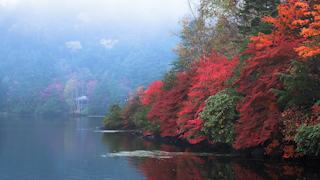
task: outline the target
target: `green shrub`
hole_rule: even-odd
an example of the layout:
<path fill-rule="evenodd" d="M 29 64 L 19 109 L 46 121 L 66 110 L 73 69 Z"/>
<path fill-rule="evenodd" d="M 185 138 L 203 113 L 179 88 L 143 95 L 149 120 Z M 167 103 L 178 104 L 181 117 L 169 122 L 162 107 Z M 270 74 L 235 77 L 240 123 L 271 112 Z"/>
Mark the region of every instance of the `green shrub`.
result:
<path fill-rule="evenodd" d="M 118 105 L 120 104 L 113 104 L 115 105 L 110 105 L 109 110 L 110 114 L 108 114 L 104 117 L 102 118 L 103 124 L 106 127 L 110 128 L 114 128 L 119 126 L 124 125 L 124 119 L 123 119 L 121 114 L 122 112 L 122 108 Z"/>
<path fill-rule="evenodd" d="M 50 97 L 49 99 L 45 101 L 45 102 L 42 106 L 38 106 L 35 111 L 36 114 L 51 115 L 61 114 L 65 112 L 67 107 L 63 104 L 65 103 L 60 102 L 58 98 L 54 97 Z"/>
<path fill-rule="evenodd" d="M 17 114 L 27 114 L 31 113 L 30 109 L 28 107 L 24 106 L 16 106 L 12 111 L 12 113 Z"/>
<path fill-rule="evenodd" d="M 201 113 L 199 113 L 200 119 L 204 119 L 204 128 L 201 130 L 210 136 L 213 142 L 233 143 L 235 135 L 235 131 L 233 127 L 236 123 L 236 119 L 239 117 L 239 113 L 236 111 L 237 101 L 239 98 L 238 96 L 232 95 L 227 94 L 225 90 L 224 90 L 210 97 L 206 100 L 206 105 Z"/>
<path fill-rule="evenodd" d="M 295 141 L 297 144 L 297 151 L 299 152 L 303 152 L 304 154 L 309 153 L 314 153 L 317 155 L 319 154 L 320 150 L 320 124 L 307 126 L 308 125 L 304 124 L 298 128 L 297 133 L 295 140 Z"/>
<path fill-rule="evenodd" d="M 147 115 L 150 111 L 151 107 L 151 105 L 147 106 L 141 106 L 136 112 L 133 117 L 133 121 L 135 125 L 141 128 L 143 128 L 141 129 L 150 133 L 158 132 L 159 131 L 161 127 L 159 121 L 151 120 L 150 121 L 147 117 Z"/>

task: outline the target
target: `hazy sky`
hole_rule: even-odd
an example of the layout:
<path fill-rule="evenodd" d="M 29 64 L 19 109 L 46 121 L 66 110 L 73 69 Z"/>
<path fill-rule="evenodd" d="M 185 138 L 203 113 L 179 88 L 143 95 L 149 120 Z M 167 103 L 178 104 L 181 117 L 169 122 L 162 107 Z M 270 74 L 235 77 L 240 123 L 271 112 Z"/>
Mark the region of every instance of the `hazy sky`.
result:
<path fill-rule="evenodd" d="M 15 16 L 21 24 L 24 21 L 28 21 L 28 23 L 44 24 L 57 21 L 72 21 L 74 26 L 91 23 L 95 23 L 108 20 L 117 21 L 121 23 L 129 23 L 133 21 L 135 22 L 153 24 L 160 24 L 176 22 L 189 12 L 186 0 L 0 0 L 0 5 L 3 12 L 0 15 Z"/>

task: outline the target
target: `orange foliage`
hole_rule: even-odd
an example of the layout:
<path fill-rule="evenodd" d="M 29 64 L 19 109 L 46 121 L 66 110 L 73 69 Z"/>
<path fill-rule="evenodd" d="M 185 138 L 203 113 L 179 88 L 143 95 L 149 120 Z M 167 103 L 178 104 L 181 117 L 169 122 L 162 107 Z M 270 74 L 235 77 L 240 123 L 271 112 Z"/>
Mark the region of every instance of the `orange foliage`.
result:
<path fill-rule="evenodd" d="M 262 19 L 265 21 L 274 24 L 275 31 L 273 31 L 273 34 L 278 34 L 283 35 L 290 39 L 298 39 L 302 38 L 306 40 L 295 50 L 298 51 L 300 56 L 304 57 L 308 57 L 320 54 L 320 40 L 318 36 L 320 33 L 320 9 L 319 0 L 312 0 L 308 1 L 300 0 L 287 0 L 286 2 L 282 3 L 278 6 L 278 17 L 274 18 L 269 16 Z"/>
<path fill-rule="evenodd" d="M 280 145 L 279 141 L 275 139 L 264 149 L 266 150 L 265 154 L 270 154 L 275 152 L 274 148 L 275 149 L 278 148 Z"/>
<path fill-rule="evenodd" d="M 283 174 L 284 175 L 292 176 L 296 176 L 300 178 L 302 173 L 304 169 L 300 167 L 296 166 L 283 166 L 284 171 Z"/>
<path fill-rule="evenodd" d="M 295 146 L 293 145 L 285 145 L 283 149 L 284 153 L 283 157 L 286 158 L 295 158 L 300 157 L 304 154 L 300 153 L 302 152 L 298 153 L 295 151 Z"/>

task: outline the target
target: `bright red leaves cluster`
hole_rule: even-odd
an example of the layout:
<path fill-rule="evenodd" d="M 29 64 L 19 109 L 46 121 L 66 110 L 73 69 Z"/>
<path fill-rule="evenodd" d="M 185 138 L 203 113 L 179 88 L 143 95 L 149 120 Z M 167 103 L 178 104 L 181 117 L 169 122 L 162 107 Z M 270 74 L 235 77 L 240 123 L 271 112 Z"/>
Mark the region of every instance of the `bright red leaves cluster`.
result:
<path fill-rule="evenodd" d="M 180 124 L 180 128 L 181 138 L 189 139 L 189 142 L 194 144 L 200 142 L 206 138 L 205 134 L 200 132 L 204 124 L 203 120 L 199 119 L 198 114 L 202 111 L 205 106 L 205 100 L 216 93 L 220 92 L 222 90 L 226 87 L 226 80 L 233 75 L 233 69 L 237 65 L 238 61 L 238 56 L 233 61 L 227 60 L 224 56 L 218 55 L 213 52 L 204 58 L 199 60 L 200 61 L 191 65 L 196 71 L 196 75 L 192 78 L 191 82 L 191 86 L 188 91 L 188 100 L 184 102 L 183 107 L 179 113 L 179 117 L 178 122 Z"/>
<path fill-rule="evenodd" d="M 151 83 L 151 84 L 147 90 L 146 90 L 141 98 L 142 99 L 141 102 L 143 105 L 150 105 L 150 103 L 154 100 L 155 100 L 156 97 L 158 92 L 159 92 L 161 88 L 163 83 L 161 83 L 163 82 L 158 80 L 156 81 Z"/>
<path fill-rule="evenodd" d="M 239 134 L 235 142 L 234 147 L 238 149 L 256 146 L 264 142 L 270 138 L 275 126 L 280 120 L 281 113 L 278 110 L 276 106 L 276 98 L 274 94 L 270 89 L 280 89 L 282 85 L 277 74 L 277 73 L 284 72 L 291 64 L 290 59 L 299 59 L 297 53 L 294 48 L 298 46 L 300 42 L 299 40 L 288 40 L 283 36 L 275 37 L 270 35 L 253 39 L 254 41 L 250 44 L 249 49 L 246 53 L 255 55 L 255 57 L 246 61 L 248 64 L 244 66 L 240 77 L 236 83 L 240 84 L 238 91 L 246 93 L 245 97 L 238 105 L 237 109 L 241 114 L 239 121 L 240 124 L 235 126 L 235 129 Z M 269 43 L 263 44 L 266 40 Z"/>
<path fill-rule="evenodd" d="M 147 105 L 154 99 L 150 112 L 147 116 L 150 120 L 155 119 L 160 121 L 161 127 L 160 131 L 162 136 L 179 136 L 184 139 L 188 139 L 190 143 L 197 143 L 207 138 L 204 134 L 200 132 L 204 122 L 198 118 L 198 113 L 202 111 L 205 105 L 205 100 L 214 94 L 224 89 L 226 85 L 224 81 L 233 75 L 233 69 L 238 62 L 238 58 L 232 61 L 228 60 L 223 56 L 218 56 L 213 52 L 204 58 L 199 60 L 199 62 L 192 64 L 190 69 L 183 73 L 177 73 L 177 79 L 174 83 L 173 88 L 167 91 L 159 89 L 162 84 L 157 81 L 151 84 L 151 86 L 146 91 L 142 103 Z"/>
<path fill-rule="evenodd" d="M 150 119 L 157 119 L 160 121 L 161 127 L 160 131 L 162 136 L 179 136 L 178 114 L 183 106 L 183 102 L 187 99 L 188 88 L 191 86 L 190 82 L 195 73 L 196 69 L 192 69 L 184 73 L 178 73 L 177 76 L 178 79 L 174 82 L 173 88 L 168 91 L 161 90 L 158 94 L 154 104 L 153 104 L 149 114 L 146 116 Z"/>

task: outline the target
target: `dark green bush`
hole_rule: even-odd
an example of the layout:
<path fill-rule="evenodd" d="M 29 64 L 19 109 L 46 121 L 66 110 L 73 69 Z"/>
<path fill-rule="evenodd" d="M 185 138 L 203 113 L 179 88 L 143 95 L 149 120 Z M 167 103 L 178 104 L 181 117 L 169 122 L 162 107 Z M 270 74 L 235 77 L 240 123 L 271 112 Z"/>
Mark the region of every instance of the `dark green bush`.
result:
<path fill-rule="evenodd" d="M 226 91 L 222 91 L 210 97 L 206 101 L 206 105 L 201 113 L 199 113 L 200 119 L 204 119 L 204 127 L 202 131 L 209 135 L 213 142 L 233 143 L 235 135 L 235 131 L 233 127 L 236 123 L 236 119 L 240 116 L 236 109 L 238 97 L 236 96 L 227 94 Z"/>
<path fill-rule="evenodd" d="M 110 105 L 109 110 L 110 114 L 108 114 L 104 117 L 102 118 L 103 124 L 106 127 L 110 128 L 114 128 L 119 126 L 124 125 L 124 119 L 123 119 L 121 114 L 122 112 L 122 108 L 118 105 L 120 104 L 112 104 L 114 105 Z"/>
<path fill-rule="evenodd" d="M 151 106 L 141 106 L 136 112 L 133 117 L 133 121 L 137 127 L 143 128 L 141 129 L 150 133 L 158 132 L 159 131 L 161 127 L 159 121 L 154 120 L 150 120 L 147 118 L 147 114 L 150 112 Z"/>
<path fill-rule="evenodd" d="M 299 152 L 303 152 L 304 154 L 311 153 L 315 153 L 315 155 L 318 155 L 320 151 L 320 124 L 307 126 L 308 125 L 304 124 L 298 128 L 297 133 L 295 140 L 295 141 L 297 144 L 297 151 Z"/>

